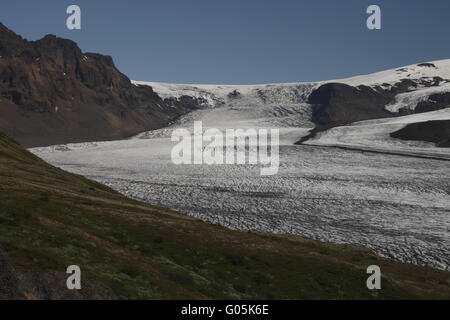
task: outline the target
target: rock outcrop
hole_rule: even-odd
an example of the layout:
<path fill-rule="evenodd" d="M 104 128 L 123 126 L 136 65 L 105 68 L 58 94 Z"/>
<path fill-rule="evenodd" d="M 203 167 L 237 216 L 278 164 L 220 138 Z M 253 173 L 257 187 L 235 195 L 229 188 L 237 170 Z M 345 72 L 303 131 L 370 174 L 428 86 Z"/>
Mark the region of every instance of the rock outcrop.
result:
<path fill-rule="evenodd" d="M 116 68 L 111 57 L 93 53 L 83 53 L 75 42 L 49 35 L 38 41 L 26 41 L 0 23 L 0 108 L 1 112 L 0 123 L 0 130 L 8 134 L 27 147 L 74 142 L 118 139 L 163 126 L 197 106 L 190 101 L 186 105 L 183 101 L 170 105 L 162 100 L 150 87 L 134 85 L 129 79 Z"/>
<path fill-rule="evenodd" d="M 411 140 L 431 142 L 435 143 L 437 147 L 450 147 L 450 120 L 437 120 L 433 121 L 420 122 L 409 124 L 400 130 L 397 131 L 390 134 L 391 137 L 400 139 L 405 140 Z"/>

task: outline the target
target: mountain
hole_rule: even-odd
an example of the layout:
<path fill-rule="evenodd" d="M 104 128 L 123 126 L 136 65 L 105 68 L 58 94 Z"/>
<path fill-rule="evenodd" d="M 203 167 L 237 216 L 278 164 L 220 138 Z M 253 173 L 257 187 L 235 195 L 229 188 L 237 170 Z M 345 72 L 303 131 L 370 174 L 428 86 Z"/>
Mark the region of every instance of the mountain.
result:
<path fill-rule="evenodd" d="M 194 85 L 133 81 L 137 86 L 147 85 L 162 97 L 169 99 L 185 96 L 205 100 L 199 109 L 178 121 L 179 126 L 194 120 L 202 120 L 206 126 L 217 127 L 277 127 L 288 133 L 287 141 L 312 144 L 326 144 L 356 147 L 362 147 L 357 137 L 364 133 L 365 146 L 377 145 L 380 150 L 393 150 L 400 145 L 412 150 L 417 146 L 424 146 L 422 142 L 431 142 L 422 153 L 448 153 L 434 150 L 433 146 L 445 148 L 450 137 L 448 131 L 442 130 L 440 126 L 428 126 L 428 135 L 437 135 L 432 139 L 416 134 L 411 134 L 411 130 L 403 131 L 401 138 L 405 143 L 399 143 L 400 136 L 392 134 L 415 121 L 449 120 L 450 92 L 450 59 L 426 63 L 421 63 L 371 74 L 342 79 L 319 82 L 257 85 Z M 397 125 L 389 125 L 372 127 L 371 120 L 378 120 Z M 337 132 L 341 141 L 327 139 Z M 379 144 L 378 135 L 383 135 L 383 145 Z M 355 124 L 365 124 L 358 128 Z M 412 144 L 406 141 L 419 141 Z M 377 135 L 370 135 L 376 131 Z"/>
<path fill-rule="evenodd" d="M 92 53 L 83 53 L 73 41 L 49 35 L 38 41 L 26 41 L 0 23 L 0 109 L 2 113 L 0 120 L 0 130 L 8 134 L 27 147 L 73 142 L 107 140 L 123 138 L 148 130 L 161 127 L 193 108 L 191 101 L 182 101 L 169 107 L 151 88 L 133 85 L 128 78 L 117 70 L 111 57 Z"/>
<path fill-rule="evenodd" d="M 111 57 L 90 53 L 83 53 L 73 41 L 49 35 L 38 41 L 26 41 L 0 23 L 0 107 L 2 111 L 0 129 L 27 147 L 67 143 L 121 139 L 143 132 L 165 127 L 189 112 L 193 117 L 206 116 L 203 120 L 219 127 L 232 121 L 238 126 L 268 126 L 315 129 L 309 134 L 302 134 L 296 138 L 303 142 L 315 137 L 318 132 L 361 121 L 395 117 L 443 109 L 450 105 L 450 60 L 422 63 L 352 78 L 310 83 L 295 83 L 241 86 L 225 85 L 184 85 L 131 81 L 116 68 Z M 417 135 L 408 135 L 408 139 L 419 139 Z M 218 109 L 208 115 L 210 109 Z M 440 147 L 446 144 L 437 143 Z"/>
<path fill-rule="evenodd" d="M 397 69 L 389 70 L 369 75 L 334 81 L 321 85 L 310 95 L 308 102 L 314 106 L 313 115 L 313 121 L 321 128 L 333 127 L 359 121 L 391 117 L 438 110 L 448 107 L 450 103 L 449 97 L 450 91 L 450 59 L 431 63 L 422 63 Z"/>
<path fill-rule="evenodd" d="M 174 212 L 131 200 L 100 184 L 51 166 L 25 150 L 4 135 L 0 134 L 0 269 L 0 299 L 208 299 L 296 299 L 348 299 L 450 298 L 448 272 L 396 262 L 376 256 L 367 250 L 352 246 L 323 243 L 298 237 L 234 231 L 202 222 Z M 366 267 L 373 264 L 379 265 L 383 271 L 382 290 L 370 291 L 366 289 Z M 67 276 L 66 267 L 74 264 L 79 265 L 82 271 L 82 291 L 68 291 L 65 287 Z"/>

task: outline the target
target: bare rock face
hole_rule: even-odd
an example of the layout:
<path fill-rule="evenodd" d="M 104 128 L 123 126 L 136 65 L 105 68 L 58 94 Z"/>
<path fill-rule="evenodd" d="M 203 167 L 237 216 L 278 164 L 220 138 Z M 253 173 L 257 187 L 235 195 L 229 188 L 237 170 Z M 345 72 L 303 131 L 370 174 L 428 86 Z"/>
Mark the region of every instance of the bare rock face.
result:
<path fill-rule="evenodd" d="M 133 85 L 128 78 L 116 68 L 111 57 L 92 53 L 83 53 L 73 41 L 49 35 L 38 41 L 26 41 L 0 23 L 0 108 L 2 115 L 0 119 L 0 130 L 8 134 L 27 147 L 62 143 L 118 139 L 163 126 L 195 107 L 190 101 L 187 105 L 181 102 L 169 107 L 150 87 Z"/>
<path fill-rule="evenodd" d="M 413 140 L 431 142 L 435 143 L 437 147 L 450 147 L 450 120 L 433 120 L 435 121 L 430 121 L 415 123 L 410 124 L 398 131 L 391 133 L 391 137 L 400 139 L 405 140 Z"/>
<path fill-rule="evenodd" d="M 388 94 L 366 86 L 355 87 L 340 83 L 329 83 L 321 86 L 312 92 L 308 99 L 309 104 L 314 105 L 312 119 L 318 128 L 326 128 L 343 125 L 358 121 L 380 118 L 386 118 L 392 116 L 389 112 L 384 109 L 384 106 L 393 100 L 393 94 Z"/>
<path fill-rule="evenodd" d="M 407 115 L 413 113 L 418 113 L 439 110 L 450 106 L 450 96 L 449 92 L 444 92 L 431 95 L 426 99 L 409 109 L 402 109 L 395 113 L 386 110 L 386 106 L 394 102 L 397 95 L 399 94 L 413 91 L 419 88 L 424 88 L 437 87 L 443 81 L 449 81 L 438 77 L 433 78 L 411 79 L 403 79 L 394 85 L 370 86 L 360 85 L 356 87 L 341 83 L 327 83 L 319 87 L 312 92 L 308 99 L 308 103 L 313 105 L 312 119 L 316 126 L 316 131 L 318 131 L 359 121 L 384 118 Z"/>
<path fill-rule="evenodd" d="M 430 95 L 428 99 L 423 101 L 419 102 L 416 108 L 415 107 L 416 112 L 425 112 L 434 111 L 449 107 L 450 105 L 450 92 L 442 92 L 444 93 L 439 93 L 431 95 Z"/>

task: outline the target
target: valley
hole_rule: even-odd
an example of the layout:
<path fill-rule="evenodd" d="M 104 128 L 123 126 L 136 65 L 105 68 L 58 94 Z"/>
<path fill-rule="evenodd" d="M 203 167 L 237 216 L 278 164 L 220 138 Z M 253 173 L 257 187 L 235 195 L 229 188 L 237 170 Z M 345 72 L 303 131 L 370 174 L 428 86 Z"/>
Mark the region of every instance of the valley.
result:
<path fill-rule="evenodd" d="M 405 140 L 392 138 L 389 134 L 409 124 L 436 119 L 448 119 L 450 115 L 448 108 L 422 113 L 368 120 L 335 127 L 318 133 L 299 146 L 294 144 L 316 126 L 311 119 L 314 109 L 307 101 L 312 92 L 322 84 L 317 83 L 246 86 L 208 86 L 147 83 L 165 99 L 177 99 L 187 94 L 205 102 L 204 106 L 180 118 L 165 128 L 146 132 L 129 139 L 118 141 L 75 144 L 31 149 L 34 153 L 51 163 L 66 170 L 83 175 L 107 185 L 131 198 L 175 210 L 199 219 L 233 229 L 300 235 L 326 242 L 354 244 L 364 246 L 383 256 L 404 262 L 446 270 L 450 269 L 450 197 L 449 149 L 437 147 L 431 142 Z M 194 121 L 202 121 L 205 128 L 280 128 L 280 167 L 277 175 L 260 177 L 258 165 L 173 165 L 170 156 L 173 145 L 169 138 L 175 128 L 192 128 Z M 368 75 L 364 79 L 358 78 L 342 81 L 350 83 L 367 82 L 374 86 L 381 76 Z M 382 77 L 396 81 L 394 76 L 385 72 Z"/>
<path fill-rule="evenodd" d="M 51 34 L 29 41 L 0 23 L 0 265 L 0 299 L 53 300 L 182 299 L 266 299 L 448 299 L 450 294 L 450 60 L 429 61 L 344 79 L 310 82 L 244 85 L 188 84 L 134 81 L 118 70 L 111 56 L 82 51 L 76 42 Z M 189 71 L 184 72 L 173 62 L 188 54 L 184 36 L 181 50 L 167 50 L 168 42 L 158 48 L 160 24 L 142 37 L 135 36 L 143 29 L 134 29 L 115 53 L 122 68 L 125 62 L 134 62 L 148 79 L 158 79 L 156 67 L 150 63 L 157 61 L 166 80 L 172 67 L 194 80 L 201 70 L 190 55 Z M 185 313 L 213 315 L 215 309 L 191 309 L 191 303 Z M 120 34 L 111 30 L 101 39 L 115 44 Z M 161 48 L 170 68 L 152 56 Z M 77 271 L 77 286 L 68 285 L 70 270 Z M 149 33 L 152 45 L 146 51 L 131 49 L 147 43 Z M 271 73 L 267 65 L 258 65 L 258 73 Z M 312 72 L 314 80 L 322 73 L 317 69 L 294 72 Z M 345 72 L 328 74 L 348 74 L 357 67 L 349 64 Z M 295 60 L 308 62 L 303 52 Z M 332 52 L 331 63 L 342 61 Z M 224 311 L 237 314 L 246 308 L 242 308 Z M 136 59 L 141 51 L 145 60 Z M 368 283 L 375 277 L 376 287 Z M 305 78 L 300 74 L 288 79 Z M 78 41 L 86 49 L 86 42 Z"/>

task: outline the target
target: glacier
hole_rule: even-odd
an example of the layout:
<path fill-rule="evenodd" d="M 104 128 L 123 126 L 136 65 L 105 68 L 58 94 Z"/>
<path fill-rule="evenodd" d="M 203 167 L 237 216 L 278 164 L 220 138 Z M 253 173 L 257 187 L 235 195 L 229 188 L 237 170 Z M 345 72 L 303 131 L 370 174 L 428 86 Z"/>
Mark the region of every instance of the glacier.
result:
<path fill-rule="evenodd" d="M 183 116 L 165 128 L 142 133 L 127 140 L 71 144 L 30 149 L 33 153 L 54 165 L 103 183 L 132 198 L 175 210 L 210 223 L 218 224 L 232 229 L 301 235 L 323 241 L 364 246 L 383 256 L 404 262 L 450 270 L 450 148 L 436 148 L 433 143 L 393 139 L 388 134 L 410 123 L 439 119 L 450 119 L 450 108 L 393 118 L 362 121 L 322 132 L 301 145 L 294 144 L 314 127 L 311 117 L 311 107 L 307 102 L 308 95 L 324 82 L 257 85 L 187 85 L 135 81 L 135 85 L 149 85 L 163 98 L 178 98 L 185 95 L 204 99 L 205 105 L 200 109 Z M 170 140 L 171 132 L 177 128 L 192 128 L 194 121 L 202 121 L 205 128 L 278 128 L 280 132 L 280 166 L 278 174 L 273 176 L 261 176 L 257 165 L 173 165 L 170 156 L 173 144 Z M 403 78 L 434 77 L 450 78 L 450 60 L 434 62 L 426 67 L 415 65 L 368 75 L 333 81 L 355 85 L 393 85 Z M 396 102 L 410 108 L 410 101 L 418 101 L 432 92 L 450 91 L 446 82 L 431 89 L 419 87 L 407 95 L 399 96 Z M 401 108 L 391 106 L 393 113 Z"/>

